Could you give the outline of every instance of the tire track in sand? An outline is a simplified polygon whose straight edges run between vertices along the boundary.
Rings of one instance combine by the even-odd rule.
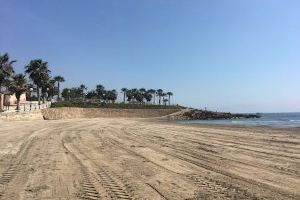
[[[82,159],[80,160],[84,160],[85,164],[93,168],[96,173],[97,178],[96,178],[98,182],[102,185],[105,190],[105,192],[110,199],[124,199],[122,200],[136,199],[134,196],[133,191],[133,187],[123,177],[119,175],[108,166],[102,163],[96,162],[95,163],[95,159],[91,158],[89,155],[89,150],[88,146],[84,145],[85,150],[81,148],[80,149],[80,145],[75,145],[72,139],[72,145],[76,150],[76,154]],[[81,140],[77,140],[78,144],[83,144],[82,138],[78,132],[75,133],[76,137],[73,137]],[[109,145],[107,146],[113,145],[108,141],[104,140],[105,145]]]
[[[13,157],[11,162],[10,163],[8,168],[1,174],[0,179],[0,199],[5,198],[3,197],[8,198],[13,197],[12,194],[6,194],[6,189],[8,185],[16,176],[18,172],[17,171],[22,162],[22,161],[26,156],[31,148],[34,142],[37,138],[35,137],[31,137],[33,138],[30,138],[22,144],[19,150],[15,156]]]
[[[240,189],[239,187],[231,185],[227,183],[221,183],[220,181],[197,174],[191,174],[193,175],[187,174],[188,175],[181,174],[195,183],[202,191],[206,191],[209,195],[217,199],[231,199],[235,197],[239,197],[236,199],[249,199],[253,200],[262,199],[252,194],[246,190]],[[187,155],[190,156],[190,154],[184,155],[176,153],[176,151],[172,153],[152,145],[151,148],[166,155],[174,157],[178,159],[195,165],[215,173],[219,173],[228,177],[233,178],[230,174],[226,174],[222,171],[214,168],[206,163],[199,162],[188,158]],[[128,138],[129,134],[136,135],[123,129],[123,131],[126,131],[126,135],[121,135],[124,137],[132,140],[138,143],[142,143],[137,139],[142,136],[132,138]],[[171,149],[176,150],[171,144]],[[147,137],[143,137],[146,139],[147,141]]]
[[[121,177],[116,177],[116,175],[113,175],[112,172],[109,171],[108,167],[101,167],[97,173],[100,179],[98,179],[99,181],[104,187],[108,192],[111,198],[114,199],[132,200],[133,199],[127,192],[129,185],[125,185]]]
[[[231,186],[220,181],[204,176],[202,176],[198,174],[190,174],[192,175],[187,175],[187,177],[200,187],[199,188],[204,190],[204,191],[208,193],[208,195],[214,199],[225,199],[223,200],[237,199],[241,200],[244,199],[259,200],[263,200],[263,198],[259,198],[250,194],[245,190],[241,189],[237,187]]]
[[[99,200],[101,199],[101,195],[100,194],[97,190],[94,184],[91,180],[91,176],[87,169],[76,155],[71,151],[69,149],[65,143],[65,142],[63,139],[62,142],[63,147],[67,153],[71,155],[71,156],[76,162],[80,167],[81,172],[83,177],[83,179],[81,183],[81,187],[82,191],[78,194],[79,198],[87,200]]]

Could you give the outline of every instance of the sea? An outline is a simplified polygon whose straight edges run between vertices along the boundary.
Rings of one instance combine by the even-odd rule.
[[[261,117],[262,118],[252,119],[241,119],[219,120],[189,120],[183,121],[180,123],[189,124],[198,124],[219,125],[240,126],[263,126],[279,128],[300,128],[300,113],[260,113]]]

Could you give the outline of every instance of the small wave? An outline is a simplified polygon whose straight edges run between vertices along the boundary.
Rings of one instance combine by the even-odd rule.
[[[238,121],[230,121],[233,123],[242,123],[244,122]]]
[[[288,120],[291,122],[300,122],[300,120]]]

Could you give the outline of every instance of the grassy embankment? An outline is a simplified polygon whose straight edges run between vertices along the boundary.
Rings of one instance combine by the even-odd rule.
[[[63,101],[61,102],[52,103],[51,108],[68,107],[87,108],[107,108],[126,109],[174,109],[178,108],[178,106],[172,105],[155,105],[137,104],[133,104],[115,103],[111,103],[97,102],[99,103],[91,102]]]

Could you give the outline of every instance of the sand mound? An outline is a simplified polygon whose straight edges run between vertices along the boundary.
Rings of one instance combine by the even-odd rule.
[[[27,112],[22,111],[18,112],[14,112],[0,113],[0,121],[24,121],[39,120],[43,120],[43,117],[40,110],[35,110],[37,111],[25,111]]]
[[[82,118],[114,118],[118,117],[123,118],[149,118],[165,116],[178,111],[178,109],[122,109],[100,108],[71,108],[67,107],[69,108],[51,108],[42,110],[42,113],[44,117],[44,119],[49,120],[65,119]]]

